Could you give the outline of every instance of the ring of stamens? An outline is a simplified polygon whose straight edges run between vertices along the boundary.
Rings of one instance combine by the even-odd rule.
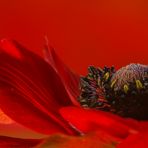
[[[115,67],[107,68],[109,67],[104,67],[104,69],[98,68],[96,68],[92,66],[91,65],[88,69],[88,75],[84,77],[81,77],[80,82],[80,87],[81,93],[79,97],[78,96],[78,100],[83,107],[88,108],[94,108],[98,109],[107,110],[110,108],[110,105],[109,105],[107,100],[104,97],[106,92],[105,88],[107,88],[108,83],[110,80],[113,74],[115,73],[114,68]]]

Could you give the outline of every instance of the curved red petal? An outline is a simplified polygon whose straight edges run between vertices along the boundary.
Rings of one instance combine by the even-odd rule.
[[[136,121],[132,120],[127,120],[111,114],[105,112],[93,110],[88,110],[75,107],[65,107],[60,110],[61,115],[77,129],[78,129],[81,131],[86,133],[90,131],[101,130],[103,130],[109,133],[118,137],[123,138],[127,137],[129,134],[133,133],[137,133],[137,132],[139,129],[139,125]]]
[[[7,40],[3,40],[0,44],[0,86],[0,108],[9,116],[16,121],[34,130],[44,133],[48,134],[54,132],[60,132],[60,131],[64,132],[73,133],[73,130],[69,126],[58,113],[58,109],[62,106],[65,106],[71,104],[71,102],[63,85],[59,77],[52,67],[46,63],[43,59],[27,50],[20,45],[16,42]],[[19,58],[17,57],[19,52]],[[15,52],[13,55],[13,50]]]
[[[79,93],[79,84],[80,76],[70,70],[62,61],[55,52],[53,48],[48,46],[48,41],[47,44],[45,47],[45,59],[55,70],[59,75],[61,79],[64,84],[67,91],[74,105],[79,106],[80,106],[76,99],[78,97]]]
[[[10,137],[0,136],[0,147],[3,148],[27,148],[34,147],[41,143],[43,141],[40,139],[24,139],[14,138]]]

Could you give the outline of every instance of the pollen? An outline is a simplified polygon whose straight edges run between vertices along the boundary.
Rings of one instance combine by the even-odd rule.
[[[116,80],[115,80],[111,83],[110,87],[113,88],[116,82]]]
[[[109,78],[109,72],[108,72],[104,74],[104,79],[107,81]]]

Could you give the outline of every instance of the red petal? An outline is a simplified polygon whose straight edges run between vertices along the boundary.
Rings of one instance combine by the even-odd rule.
[[[74,130],[70,130],[69,126],[58,113],[58,109],[62,106],[71,104],[71,102],[63,85],[60,79],[56,73],[50,65],[49,65],[43,60],[38,56],[25,49],[17,43],[7,40],[3,40],[0,45],[1,50],[0,55],[0,97],[1,95],[0,104],[0,108],[9,116],[16,121],[34,130],[44,133],[49,134],[47,133],[57,132],[61,131],[70,133]],[[18,52],[20,56],[18,57]]]
[[[117,148],[144,148],[148,147],[148,131],[144,132],[142,132],[135,134],[130,135],[129,137],[117,146]]]
[[[14,138],[2,136],[0,136],[0,147],[3,148],[28,148],[36,146],[41,143],[42,140],[36,139],[24,139]]]
[[[76,99],[78,97],[79,93],[79,84],[80,76],[71,71],[62,61],[55,52],[53,48],[48,46],[48,42],[47,40],[47,44],[44,51],[45,51],[45,59],[55,70],[59,75],[61,79],[64,84],[67,91],[74,105],[79,106],[80,106]]]
[[[22,57],[20,51],[12,44],[10,43],[12,42],[7,41],[9,40],[3,39],[2,38],[0,46],[2,50],[3,48],[5,52],[9,54],[12,54],[10,55],[16,58],[21,59]]]
[[[15,122],[10,118],[0,109],[0,124],[10,124]]]
[[[4,113],[4,112],[0,110],[0,136],[16,137],[17,138],[43,138],[48,135],[44,135],[33,131],[29,129],[22,126],[14,121],[5,114]]]
[[[148,121],[140,121],[141,132],[142,131],[148,130]]]
[[[80,130],[81,131],[86,133],[86,132],[98,130],[103,130],[109,133],[118,137],[124,138],[128,136],[131,133],[136,133],[139,128],[138,124],[136,121],[132,120],[127,120],[111,114],[105,112],[93,110],[89,110],[73,107],[65,107],[60,110],[60,111],[63,117],[75,127],[75,128]]]

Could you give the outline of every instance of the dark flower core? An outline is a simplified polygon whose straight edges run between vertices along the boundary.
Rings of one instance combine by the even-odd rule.
[[[108,68],[109,67],[104,67],[103,69],[90,66],[88,69],[88,75],[84,77],[81,77],[80,84],[80,88],[81,92],[79,98],[78,96],[78,100],[82,106],[82,107],[87,108],[92,108],[111,112],[119,115],[125,117],[129,117],[134,118],[140,120],[147,120],[148,118],[148,65],[136,64],[130,64],[116,71],[115,71],[114,67]]]

